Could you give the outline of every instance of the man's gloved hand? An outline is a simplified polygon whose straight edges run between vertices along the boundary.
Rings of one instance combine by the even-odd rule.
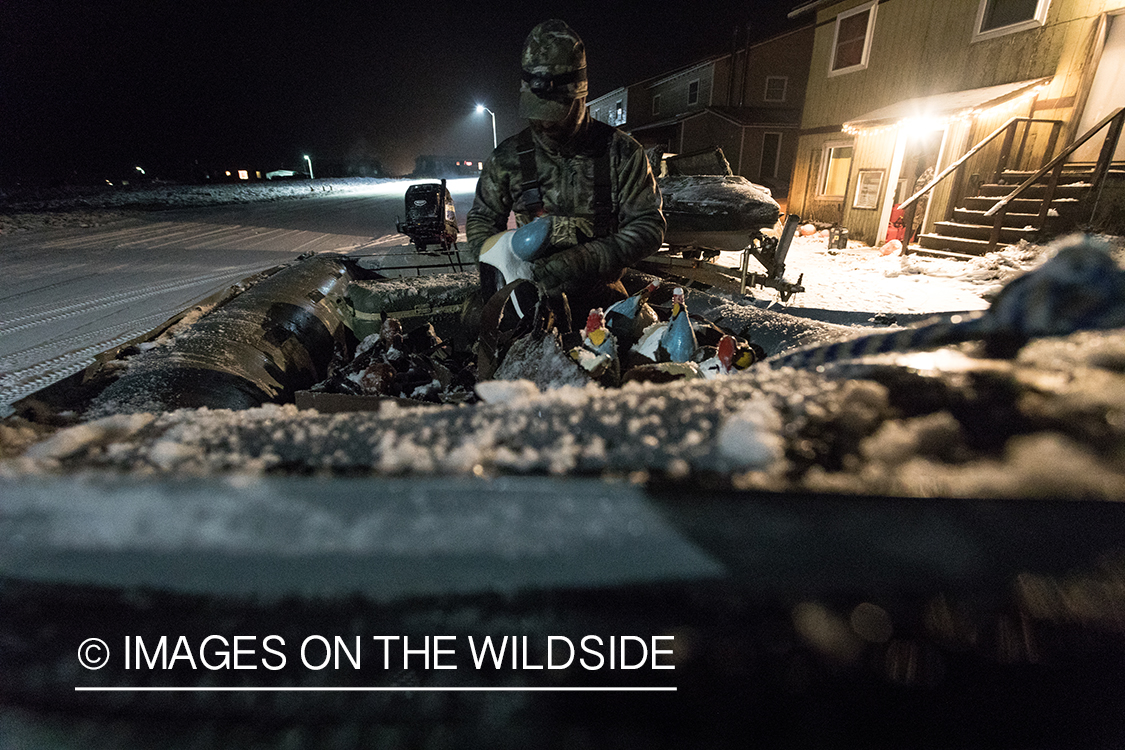
[[[531,267],[533,280],[541,286],[545,293],[551,296],[557,295],[568,284],[581,276],[582,272],[581,255],[583,246],[576,246],[555,253],[551,255],[532,262]]]

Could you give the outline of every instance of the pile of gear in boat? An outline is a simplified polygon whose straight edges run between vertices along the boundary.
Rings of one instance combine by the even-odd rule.
[[[520,371],[519,358],[508,354],[533,340],[538,346],[533,367],[560,370],[553,382],[575,384],[593,381],[612,388],[631,381],[666,382],[671,380],[721,377],[750,366],[764,357],[762,348],[725,331],[706,320],[689,315],[684,287],[664,285],[659,279],[606,309],[589,309],[583,326],[561,334],[551,305],[545,297],[526,315],[519,314],[505,292],[496,293],[500,311],[494,322],[482,321],[480,338],[468,352],[441,338],[429,321],[406,330],[400,318],[386,317],[378,331],[363,338],[351,356],[339,352],[329,367],[328,377],[310,389],[316,392],[388,397],[435,403],[470,403],[476,400],[474,388],[479,379],[536,379],[533,373]]]
[[[456,352],[438,336],[432,324],[424,323],[405,334],[399,318],[387,318],[382,324],[380,331],[363,338],[350,359],[338,354],[329,365],[328,378],[312,387],[313,392],[340,393],[359,395],[386,396],[430,402],[451,403],[470,402],[474,400],[473,388],[476,381],[475,366],[471,354]]]

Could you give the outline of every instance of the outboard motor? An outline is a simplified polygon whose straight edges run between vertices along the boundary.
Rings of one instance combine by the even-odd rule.
[[[439,245],[442,253],[447,253],[454,249],[458,233],[458,227],[453,199],[446,185],[446,180],[442,179],[440,184],[426,183],[411,185],[407,190],[405,196],[405,221],[396,222],[397,231],[408,236],[414,244],[418,252],[425,253],[429,245]]]

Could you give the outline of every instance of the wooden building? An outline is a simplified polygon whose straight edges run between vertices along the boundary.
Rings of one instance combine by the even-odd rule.
[[[808,220],[847,227],[852,238],[878,245],[896,234],[897,205],[967,154],[972,156],[917,203],[919,237],[946,222],[991,178],[1006,182],[997,160],[1008,169],[1035,170],[1125,102],[1125,0],[817,0],[794,7],[790,18],[815,17],[815,34],[788,209]],[[1092,161],[1097,158],[1097,140],[1065,158]],[[1009,125],[1015,140],[985,139],[1014,118],[1026,118]]]
[[[670,154],[686,154],[722,147],[733,172],[770,188],[779,199],[784,200],[797,149],[797,138],[813,36],[813,26],[807,25],[760,42],[748,43],[725,54],[716,55],[643,81],[621,87],[588,102],[590,116],[624,129],[647,147],[660,147]]]
[[[621,127],[625,126],[628,120],[629,94],[633,86],[623,86],[587,102],[588,114],[593,118],[614,126]]]

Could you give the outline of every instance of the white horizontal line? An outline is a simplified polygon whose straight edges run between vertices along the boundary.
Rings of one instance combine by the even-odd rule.
[[[596,687],[509,687],[505,686],[495,687],[346,687],[189,687],[167,686],[113,687],[85,687],[77,686],[73,689],[77,692],[675,692],[679,688],[672,686],[642,687]]]

